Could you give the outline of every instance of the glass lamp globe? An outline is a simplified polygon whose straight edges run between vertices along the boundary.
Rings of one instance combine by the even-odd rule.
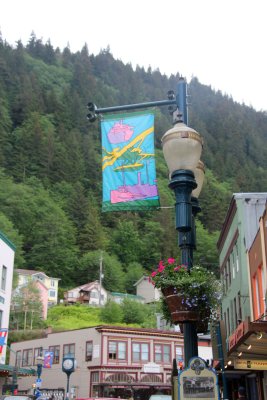
[[[188,170],[194,171],[197,167],[199,159],[200,159],[203,145],[203,141],[200,135],[193,129],[189,127],[182,122],[179,121],[169,130],[163,135],[162,140],[163,154],[171,176],[174,171],[183,169]]]
[[[195,179],[197,184],[197,188],[192,191],[192,196],[198,198],[202,189],[204,181],[205,173],[205,168],[204,164],[200,159],[195,170],[194,171]]]

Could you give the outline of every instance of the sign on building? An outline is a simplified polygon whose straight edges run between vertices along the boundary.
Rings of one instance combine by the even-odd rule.
[[[253,369],[258,370],[267,370],[267,360],[258,360],[240,359],[235,359],[234,362],[234,367],[237,369],[244,369],[249,370]]]
[[[147,373],[160,373],[160,365],[159,365],[155,363],[151,362],[151,363],[144,364],[144,372]]]

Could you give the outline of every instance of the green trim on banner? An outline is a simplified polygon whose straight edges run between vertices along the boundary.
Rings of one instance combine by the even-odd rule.
[[[139,200],[128,202],[127,202],[112,204],[109,202],[103,202],[102,205],[102,210],[103,212],[116,211],[138,211],[156,209],[160,209],[160,203],[158,199],[153,199],[149,200]]]
[[[139,111],[130,113],[124,112],[126,113],[111,114],[107,116],[105,116],[101,115],[100,121],[115,120],[117,120],[132,117],[136,116],[141,115],[153,114],[154,116],[154,112],[152,111],[148,111],[149,110],[145,111]]]

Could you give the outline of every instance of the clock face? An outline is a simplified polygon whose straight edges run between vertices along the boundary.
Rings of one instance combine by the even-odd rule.
[[[72,369],[73,367],[73,360],[69,359],[65,359],[63,362],[63,368],[67,370]]]

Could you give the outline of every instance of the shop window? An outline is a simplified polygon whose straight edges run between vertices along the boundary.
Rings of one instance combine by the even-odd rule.
[[[230,336],[230,315],[229,308],[227,308],[227,322],[228,336]]]
[[[183,360],[183,348],[179,346],[176,346],[175,348],[176,356],[176,360],[179,361]]]
[[[126,342],[124,342],[110,341],[108,345],[108,354],[109,360],[126,360]]]
[[[38,357],[42,356],[43,350],[43,348],[41,347],[37,348],[35,348],[34,351],[34,356],[33,365],[37,365],[39,362]]]
[[[99,383],[99,372],[92,372],[91,375],[91,382],[94,383]]]
[[[238,295],[238,318],[241,322],[242,320],[242,314],[241,299],[241,294],[239,290]]]
[[[22,367],[25,366],[31,366],[33,362],[33,353],[32,349],[27,349],[23,350]]]
[[[92,361],[93,353],[93,343],[92,341],[88,341],[87,343],[86,341],[86,355],[85,360],[88,361]]]
[[[6,268],[3,264],[2,269],[1,285],[1,289],[4,290],[6,289],[6,285],[7,273],[7,266]]]
[[[235,260],[234,249],[232,252],[232,276],[234,280],[235,278]]]
[[[228,278],[229,288],[231,285],[231,270],[230,263],[230,259],[228,259],[227,262],[227,270]]]
[[[63,357],[67,356],[65,355],[70,355],[71,357],[75,357],[75,344],[67,344],[63,346]]]
[[[60,354],[60,346],[58,345],[56,346],[49,346],[49,352],[53,352],[53,364],[59,364]]]
[[[133,362],[143,361],[146,362],[149,360],[149,347],[148,343],[133,343],[132,346],[132,356]]]
[[[155,362],[159,362],[170,363],[171,357],[171,349],[170,345],[160,344],[155,344],[154,351],[154,358]]]
[[[15,366],[17,367],[21,367],[21,351],[16,351],[16,357]]]
[[[264,312],[264,307],[263,280],[263,275],[261,266],[259,267],[258,267],[257,271],[254,275],[252,280],[253,292],[253,297],[254,315],[254,319],[258,319]]]
[[[237,242],[235,243],[236,257],[236,271],[239,272],[239,262],[238,253],[238,249]]]

